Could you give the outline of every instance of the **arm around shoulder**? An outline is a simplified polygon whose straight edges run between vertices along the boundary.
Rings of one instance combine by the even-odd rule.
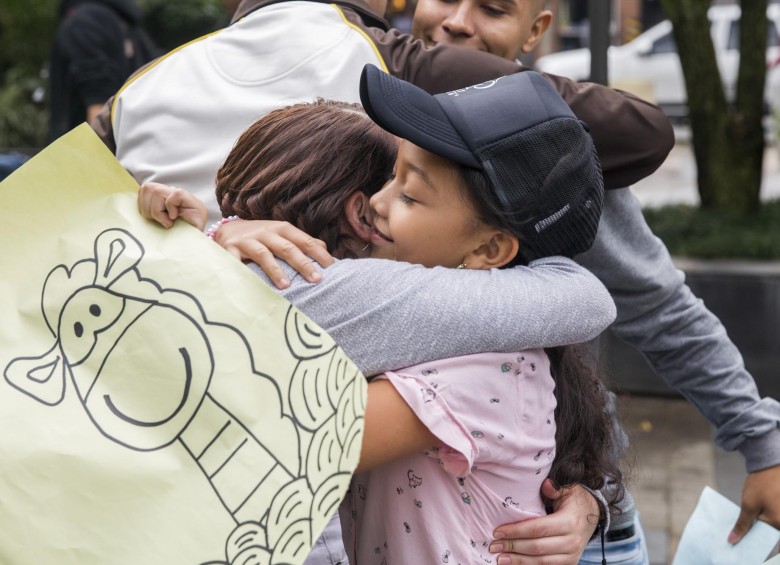
[[[549,257],[534,262],[530,265],[537,273],[547,290],[539,299],[544,305],[544,310],[551,312],[560,320],[565,320],[566,327],[562,328],[561,338],[567,339],[557,345],[564,345],[589,341],[597,337],[613,323],[616,317],[616,306],[608,290],[597,277],[588,270],[569,259],[561,257]],[[564,315],[568,310],[569,316]]]
[[[593,83],[577,83],[567,78],[542,73],[555,87],[580,120],[586,123],[591,131],[601,163],[607,188],[625,187],[647,176],[657,169],[665,159],[674,144],[674,134],[668,118],[658,107],[631,94]],[[510,74],[527,71],[532,69],[488,53],[454,45],[440,44],[428,49],[420,40],[394,30],[386,31],[377,27],[366,27],[366,32],[376,47],[391,74],[416,85],[433,94],[459,89]]]
[[[489,351],[515,351],[532,348],[551,347],[590,340],[605,329],[614,319],[615,307],[606,289],[592,274],[569,259],[554,257],[537,261],[528,266],[502,270],[478,271],[423,267],[400,262],[368,259],[339,261],[324,271],[322,281],[314,286],[297,278],[284,296],[326,330],[367,375],[436,359]]]

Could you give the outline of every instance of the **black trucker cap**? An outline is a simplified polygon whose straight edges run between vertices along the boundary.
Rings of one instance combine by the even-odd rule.
[[[522,240],[523,255],[530,260],[552,255],[573,256],[590,248],[596,235],[604,191],[602,173],[592,140],[585,125],[579,121],[552,85],[535,71],[520,72],[454,91],[432,95],[413,85],[383,72],[373,65],[365,65],[361,76],[360,97],[367,114],[382,128],[430,152],[469,167],[483,171],[509,220]]]

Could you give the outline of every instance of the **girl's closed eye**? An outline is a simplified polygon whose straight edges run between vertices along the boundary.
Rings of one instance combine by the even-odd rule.
[[[416,200],[410,197],[406,194],[402,192],[400,193],[399,194],[399,200],[403,203],[407,205],[411,205],[417,202]]]

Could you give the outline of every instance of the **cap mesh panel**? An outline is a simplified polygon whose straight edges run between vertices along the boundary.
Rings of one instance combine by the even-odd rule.
[[[523,240],[524,255],[530,260],[551,255],[573,256],[586,250],[591,246],[597,230],[604,191],[600,165],[591,139],[578,121],[570,118],[559,118],[537,125],[489,146],[478,153],[493,188],[508,215],[511,224]]]

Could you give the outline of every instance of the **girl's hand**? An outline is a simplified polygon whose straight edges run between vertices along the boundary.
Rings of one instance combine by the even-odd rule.
[[[175,220],[180,218],[203,232],[208,215],[207,207],[195,196],[187,190],[155,182],[146,182],[140,188],[138,194],[138,205],[141,215],[145,218],[154,220],[166,228],[171,228]]]
[[[329,254],[323,241],[312,237],[288,222],[264,220],[239,220],[222,224],[213,239],[239,260],[250,260],[258,264],[278,289],[286,289],[290,284],[276,258],[282,259],[302,275],[307,282],[318,283],[322,276],[311,262],[316,261],[322,267],[330,266],[334,261],[333,257]]]

